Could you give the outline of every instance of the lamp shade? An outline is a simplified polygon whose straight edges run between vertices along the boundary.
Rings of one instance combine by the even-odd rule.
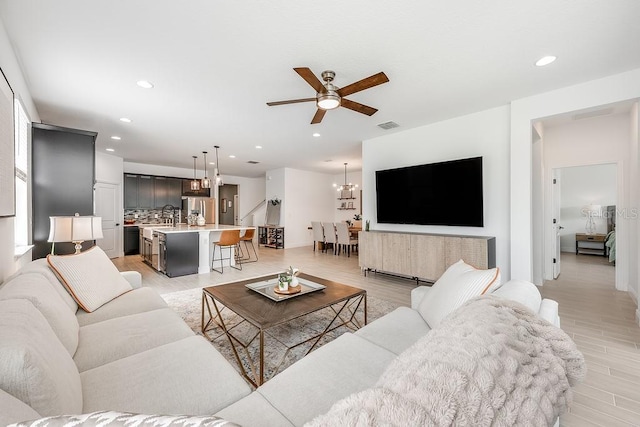
[[[94,240],[103,238],[101,217],[91,216],[54,216],[50,217],[50,232],[48,242],[72,242]]]

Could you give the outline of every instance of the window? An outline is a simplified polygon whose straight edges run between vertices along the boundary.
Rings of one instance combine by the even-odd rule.
[[[15,102],[15,173],[16,177],[15,182],[16,212],[14,227],[15,237],[16,255],[24,253],[29,245],[29,226],[28,181],[28,148],[30,121],[20,101],[16,98]]]

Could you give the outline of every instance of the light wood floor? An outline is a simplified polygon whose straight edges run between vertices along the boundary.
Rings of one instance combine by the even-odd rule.
[[[627,293],[615,290],[615,268],[604,257],[563,253],[561,259],[561,274],[557,280],[545,282],[541,290],[544,297],[558,301],[561,326],[574,340],[587,361],[588,372],[585,381],[574,389],[574,400],[568,414],[561,417],[561,426],[640,426],[640,328],[635,321],[636,305]]]
[[[614,268],[602,257],[584,255],[562,254],[562,273],[558,280],[546,283],[541,289],[543,296],[558,301],[562,327],[574,340],[585,357],[589,371],[586,380],[575,389],[574,400],[569,413],[561,417],[561,426],[640,426],[640,329],[635,321],[635,305],[627,293],[614,290]],[[114,259],[116,266],[121,270],[136,270],[142,272],[145,285],[166,293],[238,280],[284,270],[292,265],[308,273],[365,289],[369,295],[410,306],[410,292],[415,286],[415,282],[383,275],[362,275],[358,266],[357,256],[347,257],[314,251],[309,247],[280,250],[259,247],[259,262],[244,265],[242,272],[226,268],[223,275],[215,272],[169,279],[142,263],[137,255]]]

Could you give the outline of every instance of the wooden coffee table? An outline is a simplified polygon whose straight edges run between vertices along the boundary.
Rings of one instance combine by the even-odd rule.
[[[228,338],[243,376],[256,387],[264,383],[264,354],[265,334],[269,329],[326,308],[332,308],[333,317],[320,333],[303,341],[287,347],[286,353],[276,371],[280,368],[290,350],[305,343],[312,342],[311,346],[305,355],[312,351],[324,335],[342,326],[346,326],[355,330],[367,324],[367,303],[365,290],[302,273],[298,277],[325,286],[324,289],[276,302],[245,286],[250,284],[276,278],[278,273],[274,274],[231,283],[203,288],[202,303],[201,332],[210,340],[214,339],[208,334],[215,325],[219,326]],[[234,329],[240,324],[228,325],[220,314],[224,307],[230,310],[242,319],[257,328],[257,333],[245,343],[234,334]],[[252,359],[247,349],[255,339],[259,339],[259,356],[257,361]],[[248,358],[251,370],[250,376],[240,358],[237,346],[244,350],[244,354]],[[363,312],[361,316],[356,316],[358,309],[362,304]],[[362,322],[358,321],[357,317],[362,317]]]

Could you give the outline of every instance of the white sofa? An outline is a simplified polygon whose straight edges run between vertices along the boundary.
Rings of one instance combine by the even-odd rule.
[[[420,311],[420,304],[434,289],[419,286],[411,292],[412,307],[401,307],[353,333],[347,333],[311,353],[253,391],[233,367],[203,337],[195,335],[154,290],[140,286],[140,275],[134,272],[121,273],[135,288],[88,314],[79,308],[43,259],[31,263],[5,282],[0,289],[0,388],[0,425],[49,416],[110,410],[138,413],[214,415],[244,426],[300,426],[327,412],[338,400],[372,387],[395,358],[432,330]],[[511,281],[493,293],[522,303],[553,324],[559,325],[557,303],[542,299],[535,286],[527,282]],[[8,360],[13,356],[6,346],[25,346],[33,372],[24,375],[21,383]],[[27,325],[21,335],[13,336],[9,331],[22,321]],[[16,320],[15,313],[24,313],[20,319]]]

